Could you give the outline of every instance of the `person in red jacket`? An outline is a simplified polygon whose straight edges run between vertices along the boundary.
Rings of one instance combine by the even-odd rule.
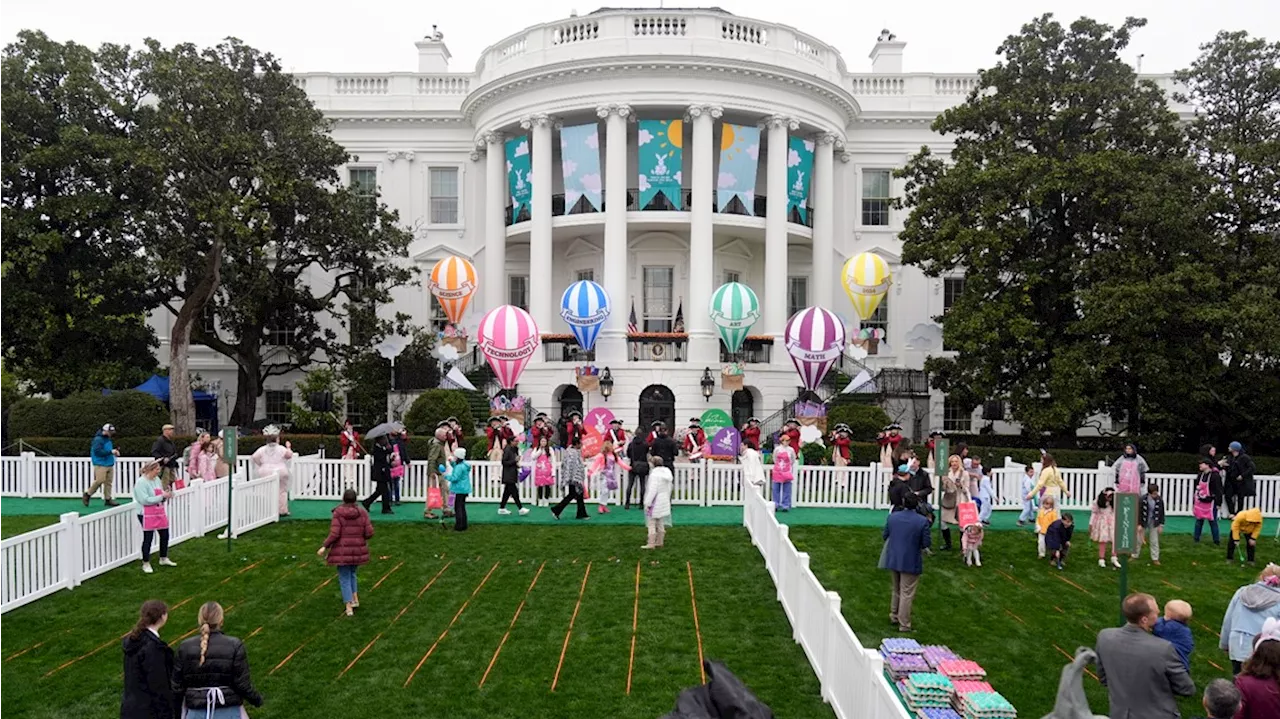
[[[368,512],[357,503],[358,496],[354,488],[347,488],[343,495],[343,504],[333,510],[329,535],[316,553],[323,557],[328,551],[327,564],[337,567],[341,592],[346,608],[346,615],[351,616],[359,605],[356,571],[359,565],[365,564],[370,560],[367,540],[373,536],[374,531]]]
[[[746,424],[741,430],[741,435],[743,443],[758,451],[760,449],[761,431],[759,418],[753,416],[748,419]]]
[[[491,416],[488,420],[485,432],[487,439],[487,457],[489,461],[501,461],[504,446],[503,437],[503,422],[502,418],[495,416]]]
[[[576,439],[580,441],[583,435],[583,426],[580,412],[574,410],[567,415],[564,425],[564,438],[565,442],[564,446],[573,446]],[[550,440],[554,445],[554,436]]]
[[[615,418],[610,422],[610,426],[606,433],[605,438],[606,441],[611,441],[615,447],[622,448],[627,446],[627,437],[621,420]]]
[[[902,440],[900,424],[892,423],[884,428],[877,436],[877,442],[880,447],[881,465],[892,467],[897,457],[898,447]]]
[[[700,427],[700,418],[696,417],[691,417],[689,421],[689,426],[682,443],[682,449],[689,458],[695,460],[701,458],[707,441],[706,432]]]
[[[790,446],[798,455],[801,444],[801,438],[800,425],[797,419],[791,418],[787,420],[782,432],[790,437]]]
[[[832,455],[833,464],[838,467],[850,466],[852,457],[851,451],[852,439],[851,429],[847,424],[841,423],[836,426],[831,438],[833,448]]]
[[[341,454],[341,459],[357,459],[362,449],[360,442],[360,436],[350,419],[346,419],[344,423],[344,429],[340,436]]]

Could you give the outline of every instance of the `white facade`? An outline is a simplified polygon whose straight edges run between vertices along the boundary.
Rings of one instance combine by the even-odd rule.
[[[385,312],[406,311],[422,326],[431,320],[427,275],[436,261],[451,254],[465,257],[476,265],[480,285],[461,324],[472,332],[486,310],[505,303],[525,303],[544,334],[569,333],[559,314],[560,295],[571,282],[589,276],[609,291],[614,309],[597,343],[594,365],[609,368],[616,384],[607,406],[631,428],[639,418],[639,395],[647,386],[666,386],[675,397],[674,417],[682,421],[711,407],[731,410],[731,393],[719,388],[720,346],[706,309],[713,290],[729,278],[749,284],[761,300],[762,316],[750,335],[780,337],[790,309],[817,304],[833,310],[856,328],[857,319],[839,281],[844,260],[863,251],[877,252],[889,262],[895,278],[884,309],[885,345],[861,362],[873,372],[887,367],[921,369],[927,356],[944,351],[928,329],[945,309],[948,283],[900,264],[903,211],[885,210],[884,199],[901,194],[901,182],[884,178],[924,145],[945,156],[951,144],[929,129],[938,112],[961,102],[977,83],[977,74],[902,73],[903,43],[883,34],[870,53],[870,73],[849,72],[841,55],[825,42],[787,26],[706,10],[609,10],[529,28],[486,49],[473,71],[449,72],[449,53],[440,34],[418,41],[419,72],[364,75],[312,72],[295,80],[334,122],[334,136],[355,159],[342,171],[355,183],[375,178],[381,197],[415,233],[409,260],[423,271],[417,283],[399,289]],[[642,210],[635,199],[638,171],[636,119],[682,120],[684,211]],[[757,215],[717,213],[712,203],[725,123],[762,127],[756,181]],[[601,212],[565,214],[558,127],[598,122],[605,207]],[[797,396],[799,379],[779,341],[764,361],[747,363],[745,381],[757,416],[766,417]],[[566,362],[559,345],[545,343],[520,380],[519,393],[555,417],[563,387],[573,385],[576,362]],[[809,202],[812,227],[786,221],[786,155],[773,151],[797,136],[816,142]],[[532,220],[509,223],[503,140],[526,135],[532,145]],[[192,349],[191,371],[222,384],[224,419],[234,398],[235,365],[203,347]],[[687,333],[685,344],[629,342],[626,325],[633,300],[641,328],[664,329],[680,305]],[[944,426],[944,398],[934,392],[922,417],[889,407],[909,431]],[[716,393],[705,401],[698,385],[706,367],[716,379]],[[268,379],[267,392],[290,390],[298,376]],[[167,342],[169,316],[156,316],[158,334]],[[594,392],[585,398],[588,410],[605,402]],[[963,417],[949,416],[945,423],[958,431]],[[1172,87],[1170,77],[1154,77],[1159,85]]]

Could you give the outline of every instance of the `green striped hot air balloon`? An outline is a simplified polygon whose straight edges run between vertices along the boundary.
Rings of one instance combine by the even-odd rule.
[[[760,316],[760,308],[757,296],[749,286],[736,282],[722,284],[712,295],[709,311],[711,319],[719,329],[720,335],[729,352],[734,353],[738,352],[750,329]]]

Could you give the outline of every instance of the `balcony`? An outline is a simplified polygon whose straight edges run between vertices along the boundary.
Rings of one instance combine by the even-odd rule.
[[[687,333],[662,333],[641,333],[628,335],[628,342],[630,349],[630,361],[637,362],[641,361],[686,362]]]
[[[642,208],[638,206],[640,192],[638,188],[628,188],[626,201],[628,212],[660,212],[689,211],[693,204],[692,189],[682,189],[682,207],[679,211],[661,194],[657,195],[648,205]],[[607,207],[607,199],[603,201],[601,210],[597,211],[585,197],[580,198],[574,206],[566,208],[565,194],[553,194],[551,216],[556,217],[589,214],[602,214]],[[728,214],[742,216],[767,217],[767,195],[754,195],[750,213],[743,202],[736,197],[728,203],[723,211],[715,214]],[[788,217],[788,222],[805,227],[812,228],[813,216],[813,208],[808,206],[806,216],[802,217],[798,210],[792,209]],[[532,218],[528,210],[524,210],[517,219],[512,216],[512,206],[506,206],[504,213],[504,221],[507,227]],[[713,209],[717,203],[717,192],[712,190]]]
[[[722,342],[720,346],[720,359],[721,363],[767,364],[771,362],[773,343],[773,338],[768,336],[748,336],[737,353],[730,353]]]
[[[545,362],[565,362],[579,364],[588,364],[595,360],[595,350],[584,350],[579,346],[575,337],[571,334],[543,334],[541,337]]]

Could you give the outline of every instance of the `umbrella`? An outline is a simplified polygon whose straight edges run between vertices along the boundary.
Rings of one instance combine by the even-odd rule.
[[[377,425],[366,432],[365,438],[371,440],[382,436],[391,434],[400,431],[400,424],[393,422],[387,422]]]

